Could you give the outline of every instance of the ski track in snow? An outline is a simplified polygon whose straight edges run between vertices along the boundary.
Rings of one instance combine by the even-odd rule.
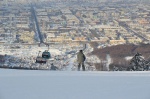
[[[121,71],[113,72],[90,71],[54,71],[26,70],[12,70],[0,69],[0,99],[150,99],[150,72],[145,71],[135,72],[125,72]]]

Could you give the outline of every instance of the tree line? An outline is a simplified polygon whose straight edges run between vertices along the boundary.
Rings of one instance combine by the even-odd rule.
[[[107,47],[100,49],[96,48],[93,50],[94,51],[89,54],[92,55],[97,55],[95,56],[99,57],[100,60],[105,61],[106,61],[106,55],[109,54],[111,58],[112,62],[109,66],[110,68],[110,70],[112,70],[114,66],[124,68],[128,68],[131,60],[127,60],[126,57],[130,57],[128,56],[132,57],[137,53],[141,53],[145,60],[146,60],[150,61],[150,44],[137,44],[139,45],[131,44],[125,44],[123,45],[119,45]],[[99,70],[104,70],[104,64],[102,63],[98,64],[96,64],[96,68]],[[94,45],[96,45],[95,43]]]

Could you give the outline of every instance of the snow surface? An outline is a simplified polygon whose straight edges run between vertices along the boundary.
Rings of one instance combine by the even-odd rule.
[[[29,70],[14,70],[0,69],[0,99],[150,99],[150,72],[142,71],[144,72],[118,72],[120,71],[114,72],[88,71],[82,72],[84,71],[51,71],[45,70],[47,71]]]

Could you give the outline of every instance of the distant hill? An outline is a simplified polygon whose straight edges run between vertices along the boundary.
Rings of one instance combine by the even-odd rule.
[[[137,45],[131,44],[128,44],[124,45],[120,45],[108,47],[100,49],[94,49],[94,51],[90,54],[93,54],[97,56],[102,60],[106,60],[106,54],[109,54],[113,61],[112,65],[113,64],[117,66],[121,66],[126,67],[129,65],[130,60],[127,61],[125,58],[126,57],[131,56],[131,57],[135,55],[137,52],[141,53],[143,57],[147,60],[150,60],[150,44],[141,44]]]

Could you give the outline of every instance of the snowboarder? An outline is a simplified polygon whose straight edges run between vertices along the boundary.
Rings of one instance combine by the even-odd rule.
[[[78,71],[80,71],[81,64],[82,66],[82,70],[85,71],[85,69],[84,62],[86,58],[84,54],[83,55],[83,50],[80,50],[77,55],[78,68]]]

